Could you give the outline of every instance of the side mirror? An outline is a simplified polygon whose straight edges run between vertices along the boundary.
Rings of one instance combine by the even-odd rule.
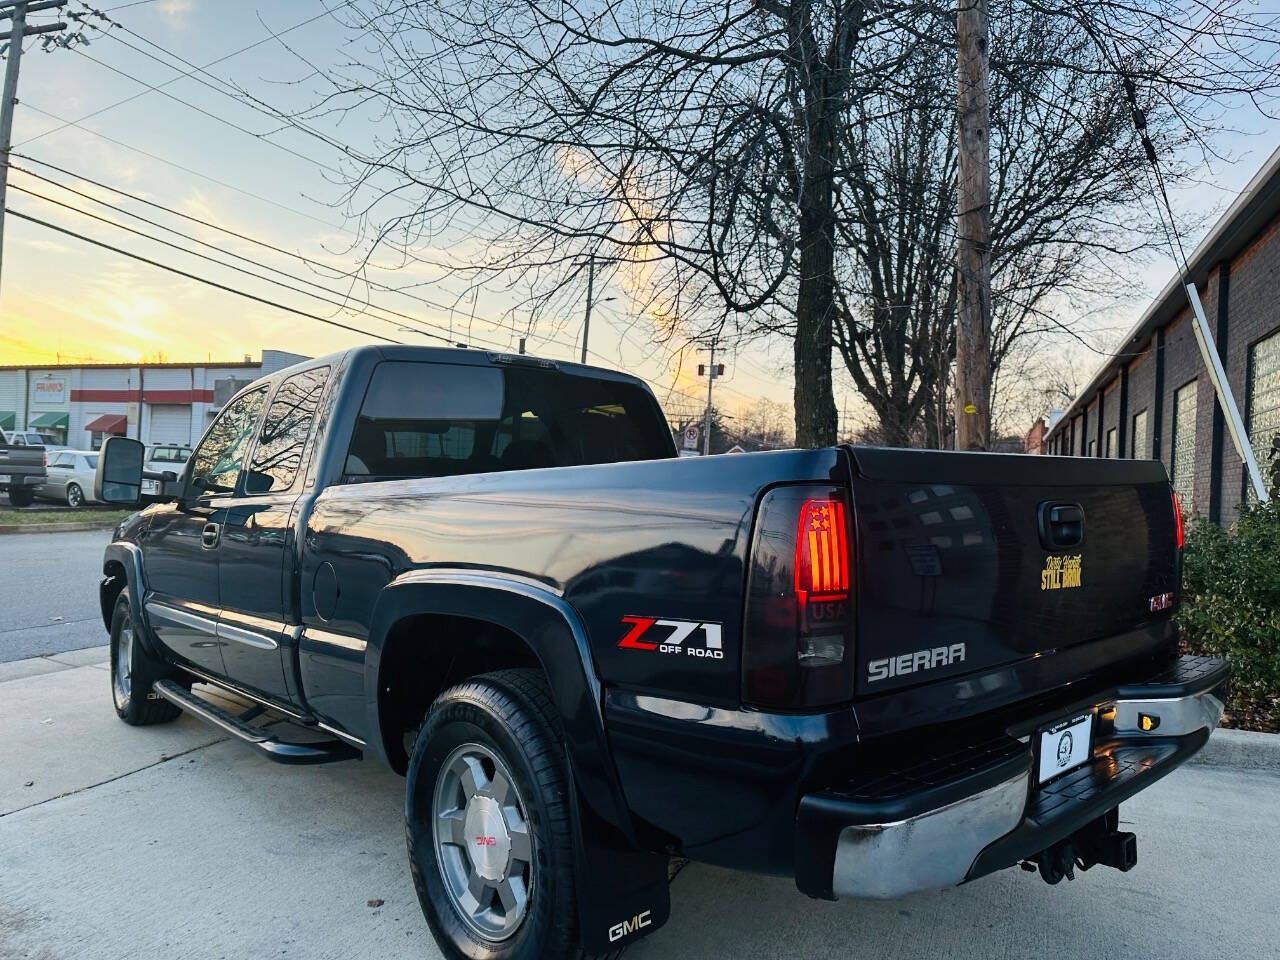
[[[101,502],[131,506],[137,506],[140,500],[145,449],[142,443],[134,439],[112,435],[105,440],[99,452],[94,481],[94,497]]]

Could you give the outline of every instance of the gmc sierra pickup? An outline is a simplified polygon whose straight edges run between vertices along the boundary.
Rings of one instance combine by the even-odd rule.
[[[286,764],[374,756],[404,774],[409,865],[430,927],[447,957],[559,958],[609,952],[659,928],[669,916],[668,863],[673,856],[792,878],[812,898],[888,898],[961,884],[1019,863],[1053,883],[1096,865],[1134,867],[1136,838],[1117,829],[1119,804],[1176,768],[1204,745],[1221,716],[1222,661],[1178,656],[1175,624],[1182,537],[1180,510],[1159,462],[836,447],[681,460],[656,400],[640,380],[603,369],[469,350],[367,347],[293,367],[252,384],[225,405],[178,476],[158,476],[162,500],[120,523],[106,552],[100,606],[111,640],[114,707],[128,724],[160,723],[188,710]],[[103,448],[95,483],[100,500],[136,505],[145,473],[139,443],[111,437]],[[205,683],[245,703],[234,715],[192,686]]]

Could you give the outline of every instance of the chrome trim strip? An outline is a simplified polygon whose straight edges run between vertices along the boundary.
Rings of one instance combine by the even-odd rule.
[[[217,625],[216,636],[220,639],[229,640],[262,650],[276,650],[280,647],[278,641],[253,631],[249,630],[220,621]]]
[[[307,626],[301,631],[301,637],[319,643],[339,647],[363,654],[367,647],[367,640]]]
[[[319,728],[338,737],[351,745],[356,747],[362,750],[367,748],[367,744],[361,739],[351,735],[328,724],[318,721],[316,725]]]
[[[154,616],[215,636],[218,628],[216,620],[200,616],[155,600],[148,600],[143,604],[149,616]]]
[[[895,899],[911,893],[945,888],[962,884],[979,853],[991,843],[1014,829],[1021,822],[1029,791],[1031,774],[1028,770],[986,790],[942,807],[896,823],[847,826],[839,834],[833,877],[833,892],[838,896],[871,899]]]
[[[563,589],[552,583],[528,576],[490,568],[453,567],[441,566],[415,569],[407,572],[396,578],[391,585],[413,582],[475,582],[477,578],[482,578],[492,586],[492,581],[499,580],[526,587],[530,587],[549,593],[558,598],[563,598]]]
[[[1224,703],[1211,692],[1178,698],[1118,700],[1115,704],[1114,732],[1117,738],[1132,739],[1145,739],[1155,737],[1179,737],[1205,728],[1212,730],[1218,726],[1224,711]],[[1141,728],[1139,721],[1140,713],[1159,719],[1158,725],[1149,731]]]

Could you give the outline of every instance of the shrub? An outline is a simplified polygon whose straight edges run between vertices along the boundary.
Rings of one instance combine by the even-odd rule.
[[[1185,646],[1192,651],[1226,656],[1233,668],[1227,707],[1231,725],[1280,732],[1280,501],[1243,506],[1238,519],[1228,531],[1208,522],[1197,522],[1188,533],[1184,549],[1183,591],[1178,620]]]

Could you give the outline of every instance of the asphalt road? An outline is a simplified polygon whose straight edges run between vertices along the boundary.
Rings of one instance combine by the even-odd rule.
[[[0,662],[59,653],[103,644],[105,636],[98,604],[97,585],[101,575],[102,552],[111,535],[110,529],[84,532],[0,535]]]
[[[401,779],[373,763],[350,762],[318,767],[281,767],[186,716],[164,726],[136,729],[118,722],[110,707],[104,649],[37,661],[55,672],[0,681],[0,960],[131,960],[143,956],[209,960],[276,957],[306,960],[439,958],[420,913],[405,862]],[[690,865],[674,880],[670,924],[626,951],[626,960],[824,958],[891,960],[1006,960],[1111,957],[1121,960],[1269,960],[1280,955],[1280,869],[1280,776],[1194,765],[1176,772],[1124,806],[1121,820],[1139,836],[1139,865],[1126,875],[1100,867],[1054,888],[1021,871],[1006,871],[965,887],[886,903],[808,901],[789,881]]]

